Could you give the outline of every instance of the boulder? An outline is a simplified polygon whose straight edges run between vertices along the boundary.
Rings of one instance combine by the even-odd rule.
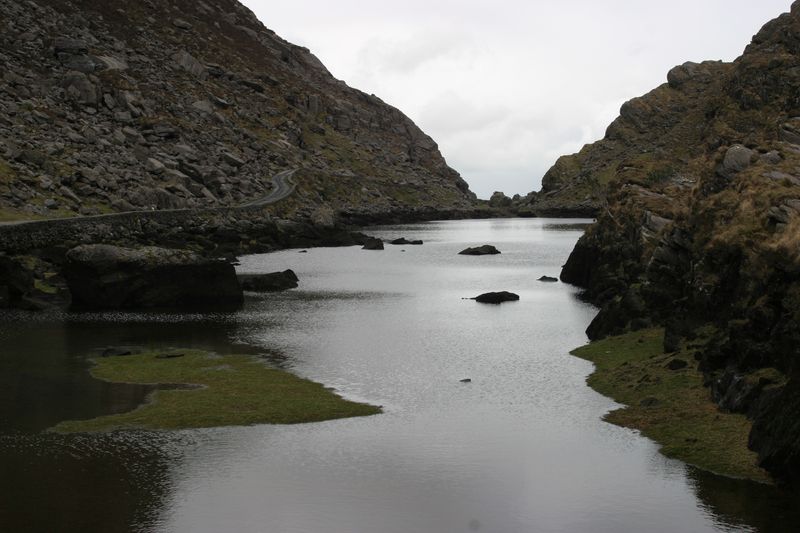
[[[282,272],[277,272],[265,274],[255,274],[239,275],[239,281],[244,291],[259,292],[276,292],[298,287],[298,283],[299,279],[290,268]]]
[[[480,303],[495,304],[512,301],[517,301],[520,299],[519,295],[506,291],[499,292],[491,292],[482,294],[472,299]]]
[[[82,245],[67,251],[63,273],[71,293],[73,307],[98,310],[104,309],[187,308],[235,308],[242,305],[243,295],[233,265],[223,260],[207,259],[189,251],[151,247],[136,249],[125,248],[109,245]]]
[[[390,244],[395,245],[422,245],[424,241],[420,240],[409,240],[403,237],[401,238],[395,239],[391,241],[390,240]]]
[[[472,255],[476,256],[487,255],[494,255],[502,253],[491,245],[483,245],[481,246],[468,248],[459,252],[459,255]]]
[[[741,145],[733,145],[727,150],[722,164],[724,172],[728,175],[740,172],[750,166],[752,157],[754,156],[755,152]]]
[[[558,278],[553,277],[545,275],[544,275],[537,280],[541,282],[554,283],[559,281]]]
[[[384,244],[382,240],[375,238],[368,238],[364,243],[362,249],[367,250],[384,250]]]
[[[34,279],[31,273],[21,262],[0,253],[0,308],[18,307],[22,302],[24,297],[34,289]]]

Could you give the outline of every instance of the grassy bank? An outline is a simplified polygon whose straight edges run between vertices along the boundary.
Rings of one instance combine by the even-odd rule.
[[[756,455],[746,447],[751,424],[744,415],[720,412],[711,400],[708,389],[703,386],[701,373],[697,371],[693,350],[687,348],[676,354],[664,354],[662,347],[664,331],[660,329],[650,329],[597,341],[575,350],[572,354],[595,363],[597,369],[586,381],[593,389],[627,406],[607,414],[605,420],[614,424],[639,430],[646,436],[659,443],[664,454],[716,473],[763,482],[770,482],[768,474],[756,465]],[[689,363],[684,369],[671,370],[666,366],[675,359]]]
[[[322,385],[267,366],[252,357],[237,355],[220,356],[196,350],[183,350],[176,352],[164,352],[98,359],[91,372],[94,377],[110,382],[147,384],[194,385],[170,390],[156,390],[149,402],[130,412],[85,420],[61,422],[53,430],[59,432],[86,432],[136,428],[153,429],[175,429],[260,424],[288,424],[320,421],[346,417],[371,415],[381,412],[379,407],[344,400]]]

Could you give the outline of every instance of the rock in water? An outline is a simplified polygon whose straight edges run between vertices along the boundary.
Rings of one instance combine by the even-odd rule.
[[[391,241],[390,244],[395,245],[422,245],[424,241],[420,240],[409,240],[403,237]]]
[[[484,293],[473,299],[480,303],[497,304],[510,301],[517,301],[520,299],[519,295],[506,291],[496,292]]]
[[[237,308],[243,303],[243,295],[233,265],[223,260],[207,259],[189,251],[150,247],[132,249],[109,245],[82,245],[68,251],[63,273],[71,293],[73,307],[88,309],[134,309],[157,308]]]
[[[384,244],[382,240],[375,238],[371,238],[366,240],[362,248],[362,249],[367,250],[384,250]]]
[[[482,245],[484,246],[474,247],[468,248],[459,252],[459,255],[473,255],[477,256],[486,255],[492,255],[501,254],[501,252],[491,245]]]
[[[539,277],[538,281],[543,282],[553,283],[558,282],[558,278],[544,275],[546,276]]]
[[[243,290],[255,292],[276,292],[298,287],[298,283],[299,279],[290,268],[282,272],[276,272],[267,274],[239,275],[239,281]]]

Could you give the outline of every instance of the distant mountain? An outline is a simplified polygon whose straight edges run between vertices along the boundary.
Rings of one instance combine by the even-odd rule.
[[[0,0],[0,219],[63,216],[133,210],[236,205],[265,196],[272,185],[271,177],[279,171],[296,169],[292,208],[302,213],[326,206],[339,210],[391,211],[412,207],[448,209],[469,207],[475,198],[457,172],[447,166],[434,141],[398,110],[335,79],[309,50],[286,42],[261,24],[252,12],[234,0],[196,1],[43,0],[29,1]]]

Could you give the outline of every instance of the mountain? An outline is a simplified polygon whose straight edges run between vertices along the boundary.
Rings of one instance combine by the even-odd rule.
[[[196,1],[0,0],[0,220],[98,214],[118,211],[231,206],[259,199],[269,193],[274,173],[297,169],[290,211],[306,215],[316,209],[394,211],[410,208],[455,209],[471,207],[474,197],[465,181],[445,162],[435,142],[399,110],[334,78],[309,50],[287,42],[261,24],[252,12],[234,0]]]
[[[696,355],[712,396],[722,409],[746,413],[754,420],[749,445],[759,453],[760,464],[779,477],[792,481],[800,480],[800,326],[800,2],[793,3],[791,10],[765,25],[735,62],[686,63],[669,71],[666,84],[623,105],[620,116],[609,127],[604,139],[584,148],[579,154],[562,157],[546,175],[542,192],[534,196],[534,208],[590,207],[598,213],[597,223],[581,238],[561,273],[562,280],[585,287],[587,297],[603,308],[587,330],[591,339],[654,325],[667,325],[666,345],[709,339]]]

